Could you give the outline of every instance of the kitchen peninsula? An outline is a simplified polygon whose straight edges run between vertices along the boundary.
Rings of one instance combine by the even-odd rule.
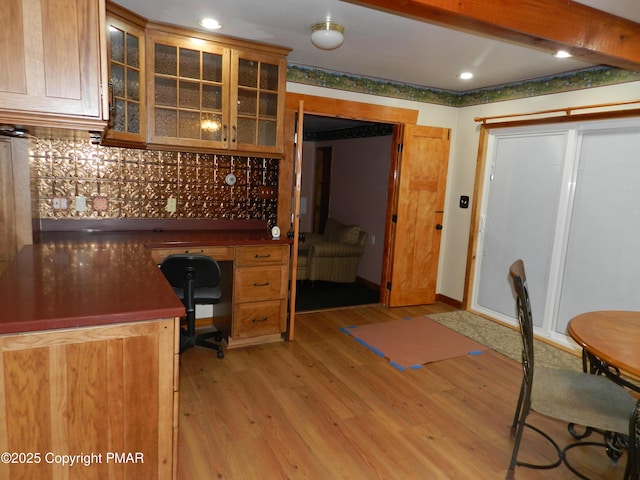
[[[114,463],[98,462],[82,467],[83,478],[175,478],[177,433],[179,321],[185,310],[157,266],[160,257],[174,251],[217,252],[233,277],[229,282],[232,307],[230,344],[238,337],[236,345],[281,339],[286,327],[286,294],[288,283],[289,239],[272,240],[265,223],[248,229],[182,230],[158,228],[128,231],[98,231],[91,229],[72,231],[41,231],[34,244],[25,246],[0,278],[0,301],[4,307],[0,322],[0,391],[0,450],[9,452],[66,455],[85,453],[106,454],[110,452],[141,454],[144,462]],[[53,478],[71,467],[42,460],[37,463],[0,463],[0,478]],[[257,273],[280,282],[254,301],[237,295],[245,295]],[[257,322],[256,331],[242,315],[261,309],[265,318],[278,314],[277,321]]]

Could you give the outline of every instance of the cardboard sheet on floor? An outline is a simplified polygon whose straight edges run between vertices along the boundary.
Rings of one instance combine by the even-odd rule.
[[[489,348],[424,316],[390,322],[386,322],[367,325],[346,327],[341,330],[354,337],[357,342],[389,360],[391,365],[400,370],[419,368],[424,364],[443,360],[467,354],[477,354]]]

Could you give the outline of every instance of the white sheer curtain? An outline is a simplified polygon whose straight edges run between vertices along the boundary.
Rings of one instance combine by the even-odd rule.
[[[567,324],[573,316],[586,311],[606,309],[640,310],[640,296],[637,280],[640,264],[640,118],[566,125],[504,129],[490,132],[484,176],[484,198],[480,201],[481,218],[476,255],[477,260],[471,303],[472,309],[515,323],[515,303],[508,276],[509,264],[521,257],[526,265],[535,324],[539,332],[561,341],[565,337]]]
[[[556,331],[565,334],[568,321],[577,314],[594,310],[640,310],[640,291],[638,280],[640,269],[640,134],[640,127],[632,127],[590,131],[585,131],[581,138],[575,188],[557,320]]]
[[[535,325],[540,326],[542,322],[549,274],[549,265],[551,257],[567,140],[567,131],[555,132],[543,132],[519,135],[496,135],[492,158],[492,167],[488,177],[488,194],[484,217],[477,299],[477,306],[512,317],[515,315],[515,302],[508,274],[509,265],[518,258],[523,258],[526,267]]]

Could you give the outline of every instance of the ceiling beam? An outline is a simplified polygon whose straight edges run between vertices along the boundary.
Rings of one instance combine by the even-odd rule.
[[[569,51],[573,56],[594,64],[603,64],[634,71],[640,71],[640,24],[569,0],[359,0],[343,0],[348,2],[427,22],[542,49],[552,52],[561,49]]]

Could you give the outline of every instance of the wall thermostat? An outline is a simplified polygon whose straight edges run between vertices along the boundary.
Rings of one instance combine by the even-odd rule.
[[[233,173],[229,173],[225,178],[225,183],[230,186],[233,186],[236,182],[236,177]]]

